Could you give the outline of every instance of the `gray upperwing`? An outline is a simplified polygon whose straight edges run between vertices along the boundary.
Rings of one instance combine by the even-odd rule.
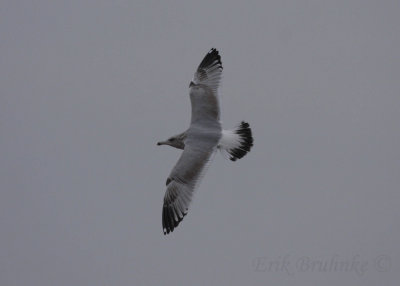
[[[164,234],[171,232],[176,228],[186,214],[194,192],[208,165],[216,149],[221,136],[220,111],[219,100],[217,92],[222,73],[222,65],[220,55],[216,49],[211,49],[200,64],[189,87],[192,110],[191,124],[188,130],[185,132],[184,149],[181,156],[171,172],[167,180],[167,188],[164,199],[162,219]]]
[[[191,124],[197,124],[195,123],[206,124],[210,124],[215,121],[219,122],[220,118],[220,110],[219,101],[218,97],[214,94],[210,88],[204,85],[191,86],[190,91],[191,107],[192,111],[191,116]]]
[[[164,234],[171,232],[177,227],[180,222],[187,213],[193,194],[209,163],[216,149],[215,147],[207,148],[208,149],[194,148],[186,145],[184,151],[176,164],[167,180],[167,189],[165,194],[162,215],[162,222]]]
[[[223,69],[220,55],[216,49],[211,49],[201,62],[190,85],[190,95],[192,110],[192,114],[191,123],[194,123],[204,121],[220,121],[220,110],[218,93],[218,89],[222,74]]]

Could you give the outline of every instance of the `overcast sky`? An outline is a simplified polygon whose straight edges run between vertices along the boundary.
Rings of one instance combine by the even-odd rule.
[[[315,0],[226,1],[49,1],[2,0],[0,6],[0,283],[5,286],[144,285],[398,285],[400,265],[400,2],[360,0],[319,1]],[[188,215],[172,234],[163,236],[161,224],[161,214],[166,178],[180,155],[180,150],[156,146],[156,142],[187,129],[190,119],[188,85],[200,61],[212,46],[220,51],[224,68],[221,89],[223,126],[230,129],[244,119],[251,124],[255,141],[253,150],[241,160],[232,162],[217,154],[195,196]]]

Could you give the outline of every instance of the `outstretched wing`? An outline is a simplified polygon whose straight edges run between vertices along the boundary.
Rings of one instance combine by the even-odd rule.
[[[207,54],[202,61],[198,67],[191,84],[198,85],[200,84],[208,87],[216,94],[218,89],[222,74],[223,67],[222,66],[221,58],[218,51],[213,47]]]
[[[192,109],[192,117],[191,122],[204,121],[208,120],[215,121],[219,121],[220,117],[220,111],[218,94],[217,92],[221,78],[223,69],[219,52],[213,47],[204,58],[197,69],[193,79],[190,84],[190,94]]]
[[[180,222],[187,213],[194,192],[205,172],[209,163],[211,160],[216,149],[215,147],[208,148],[205,150],[200,148],[196,148],[186,145],[184,151],[176,164],[166,182],[167,188],[164,199],[162,215],[162,222],[164,234],[171,232],[177,227]]]
[[[222,72],[222,65],[220,55],[216,49],[211,49],[201,62],[190,85],[190,94],[192,109],[191,125],[186,132],[185,148],[181,156],[172,171],[166,182],[167,188],[164,199],[162,218],[163,230],[165,235],[173,231],[187,213],[193,194],[209,163],[216,150],[221,134],[221,125],[219,121],[220,107],[217,92]]]

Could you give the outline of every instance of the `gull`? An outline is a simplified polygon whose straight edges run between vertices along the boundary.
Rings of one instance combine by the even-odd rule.
[[[233,130],[223,130],[220,121],[220,108],[219,97],[217,92],[221,78],[223,68],[220,55],[216,48],[212,48],[206,55],[198,67],[193,79],[189,85],[189,91],[191,103],[191,122],[187,130],[164,141],[158,142],[157,145],[165,145],[184,150],[166,181],[167,190],[164,197],[162,215],[162,224],[164,235],[173,231],[179,224],[187,213],[194,193],[216,151],[219,150],[233,161],[241,158],[247,154],[253,145],[252,131],[248,123],[243,121]]]

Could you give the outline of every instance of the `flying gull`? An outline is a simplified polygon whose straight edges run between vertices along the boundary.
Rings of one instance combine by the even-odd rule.
[[[253,145],[252,131],[248,123],[243,121],[234,130],[223,130],[221,126],[219,97],[217,92],[223,69],[219,52],[214,48],[209,51],[200,64],[189,86],[189,91],[191,103],[191,120],[189,128],[182,133],[171,137],[167,141],[158,142],[157,145],[168,145],[183,150],[181,156],[166,180],[167,189],[165,194],[162,213],[162,223],[164,235],[172,232],[178,225],[186,214],[194,192],[206,170],[217,149],[228,156],[230,160],[235,161],[246,155]]]

